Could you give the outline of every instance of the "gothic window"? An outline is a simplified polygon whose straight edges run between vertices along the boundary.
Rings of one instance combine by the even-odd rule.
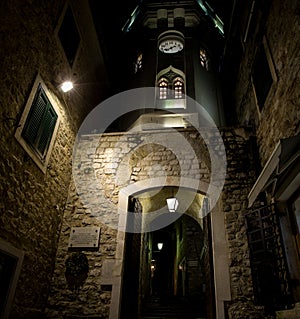
[[[175,96],[175,99],[181,99],[183,96],[183,80],[179,77],[175,78],[175,79],[173,83],[174,92]]]
[[[137,73],[140,68],[141,70],[142,66],[142,53],[139,53],[137,59],[134,64],[134,73]]]
[[[182,78],[181,77],[177,77],[174,79],[170,79],[166,77],[162,77],[158,82],[159,92],[159,99],[181,99],[183,98],[184,90],[184,82]]]
[[[184,94],[186,90],[185,89],[185,74],[180,70],[170,65],[170,66],[160,71],[157,75],[156,81],[157,91],[157,105],[163,109],[186,109],[186,103]]]
[[[159,99],[181,99],[183,98],[184,88],[184,83],[182,78],[180,77],[176,77],[175,79],[171,80],[170,78],[164,77],[158,81],[159,93]]]
[[[159,81],[158,85],[159,89],[159,99],[167,99],[168,93],[167,95],[168,89],[168,83],[167,79],[163,78],[162,77]]]
[[[209,70],[209,61],[206,50],[205,51],[202,47],[199,52],[200,63],[202,67],[206,69],[207,70]]]
[[[44,84],[40,80],[39,76],[36,80],[30,96],[28,100],[21,118],[20,123],[17,129],[15,136],[19,142],[39,167],[45,172],[50,154],[50,150],[53,144],[55,135],[59,122],[59,113],[54,103],[50,101],[50,95]]]

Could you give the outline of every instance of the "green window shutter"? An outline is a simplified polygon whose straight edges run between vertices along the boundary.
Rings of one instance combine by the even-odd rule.
[[[22,136],[25,140],[43,161],[45,157],[54,131],[55,126],[58,116],[53,107],[49,101],[43,89],[40,85],[34,98],[30,111],[28,115],[22,132]]]
[[[57,115],[51,104],[49,103],[45,112],[40,126],[39,139],[37,145],[37,149],[41,156],[43,157],[45,156],[48,149],[49,144],[51,140],[56,122],[57,118]]]
[[[37,92],[35,96],[29,113],[27,117],[26,121],[22,134],[23,137],[26,141],[28,143],[32,146],[34,146],[38,133],[40,125],[41,122],[47,105],[47,100],[43,97],[41,89],[41,87],[39,87]]]

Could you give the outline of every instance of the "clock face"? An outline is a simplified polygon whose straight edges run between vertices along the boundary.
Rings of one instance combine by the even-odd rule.
[[[173,39],[164,39],[166,40],[162,40],[159,45],[159,49],[161,52],[168,53],[176,53],[182,50],[183,48],[183,42],[179,41],[181,40]]]

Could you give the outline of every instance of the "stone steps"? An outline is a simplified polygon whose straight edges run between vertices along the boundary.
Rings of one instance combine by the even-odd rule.
[[[203,315],[203,310],[202,312],[198,304],[193,304],[188,302],[188,301],[177,298],[171,297],[167,298],[151,297],[142,307],[141,315],[139,319],[206,319]]]

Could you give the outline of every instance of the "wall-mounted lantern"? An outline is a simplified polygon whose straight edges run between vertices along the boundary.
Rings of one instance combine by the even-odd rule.
[[[169,212],[176,212],[176,211],[178,207],[179,203],[177,199],[178,198],[173,197],[172,198],[168,198],[166,199]]]

